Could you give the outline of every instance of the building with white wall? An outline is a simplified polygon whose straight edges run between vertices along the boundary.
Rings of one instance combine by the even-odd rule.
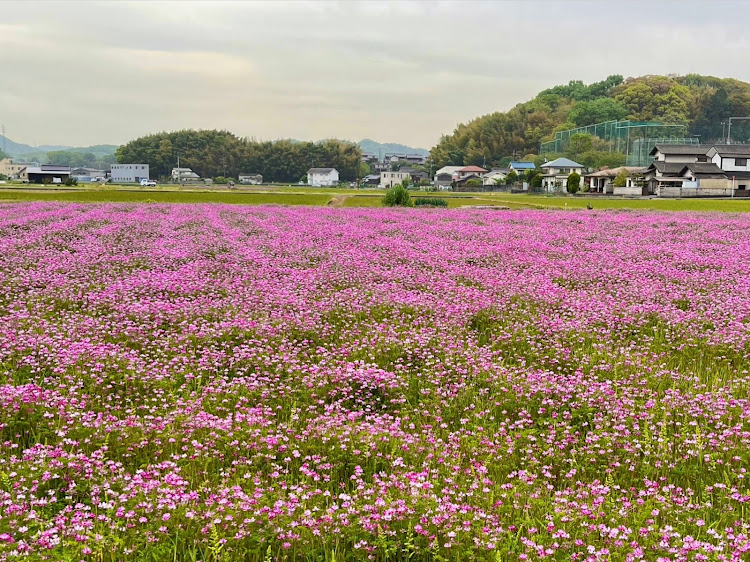
[[[112,183],[139,183],[143,179],[150,179],[149,172],[149,164],[113,164],[111,167],[111,179]]]
[[[400,171],[389,171],[385,172],[381,172],[380,177],[380,184],[382,187],[389,188],[393,187],[395,185],[403,183],[403,180],[407,178],[411,179],[411,174],[407,171],[402,172]]]
[[[307,177],[307,185],[318,187],[329,186],[334,186],[338,185],[339,179],[339,172],[334,168],[312,168],[308,170]]]
[[[567,186],[568,176],[574,172],[582,176],[585,171],[585,166],[566,158],[559,158],[541,165],[542,173],[542,186],[544,191],[549,192],[563,192],[567,191]]]

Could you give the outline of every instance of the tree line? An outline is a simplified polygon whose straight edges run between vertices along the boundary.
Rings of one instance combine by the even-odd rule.
[[[183,130],[153,134],[136,139],[118,148],[116,154],[118,164],[141,163],[149,164],[152,177],[164,178],[171,175],[171,170],[177,166],[178,156],[180,167],[189,168],[205,179],[218,177],[237,178],[241,173],[262,174],[265,182],[295,183],[306,177],[308,169],[315,167],[330,167],[338,169],[341,181],[351,181],[357,179],[360,173],[361,150],[355,143],[334,139],[315,142],[301,142],[289,140],[259,141],[239,137],[228,131],[210,130]]]

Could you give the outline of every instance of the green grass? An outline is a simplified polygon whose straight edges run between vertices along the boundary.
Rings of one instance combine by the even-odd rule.
[[[310,188],[298,186],[261,186],[257,191],[189,189],[166,185],[153,190],[143,191],[115,186],[105,189],[84,187],[66,188],[56,186],[35,191],[26,186],[12,186],[0,188],[0,200],[28,201],[124,202],[192,203],[221,203],[255,205],[266,204],[323,206],[328,204],[334,195],[346,196],[343,207],[378,207],[382,205],[383,190],[361,190],[330,188]],[[642,210],[750,212],[750,199],[623,199],[592,197],[553,196],[482,192],[475,193],[455,192],[412,192],[412,198],[438,196],[447,200],[450,208],[483,205],[493,205],[506,206],[512,209],[529,208],[581,209],[590,204],[594,209],[638,209]]]
[[[37,191],[16,191],[0,190],[0,200],[27,201],[113,202],[145,202],[168,203],[220,203],[254,205],[267,204],[294,205],[326,205],[332,197],[326,194],[272,193],[203,192],[176,191],[153,191],[145,192],[113,190],[55,192]]]

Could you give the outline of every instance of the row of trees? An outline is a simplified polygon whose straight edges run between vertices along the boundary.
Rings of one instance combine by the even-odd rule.
[[[184,130],[175,132],[152,134],[132,141],[120,147],[116,154],[118,163],[148,163],[154,177],[167,177],[177,165],[178,154],[181,167],[190,168],[202,177],[236,177],[243,173],[258,173],[263,175],[264,181],[297,182],[313,167],[332,167],[338,169],[341,181],[351,181],[357,179],[361,173],[361,151],[355,143],[333,139],[317,142],[299,142],[290,140],[268,141],[261,142],[239,137],[227,131],[209,130]]]
[[[45,160],[47,164],[75,167],[86,167],[100,169],[106,165],[112,164],[116,162],[116,158],[115,154],[103,155],[99,155],[89,152],[84,153],[72,151],[53,151],[46,153]]]
[[[730,116],[750,116],[750,84],[733,79],[723,79],[692,74],[680,77],[650,76],[624,79],[618,74],[601,81],[590,85],[577,81],[545,90],[531,100],[516,106],[506,113],[498,112],[479,117],[466,124],[459,124],[452,134],[443,136],[430,153],[433,166],[458,165],[504,166],[511,154],[516,159],[529,159],[538,151],[540,143],[553,139],[555,132],[612,120],[654,121],[685,125],[691,134],[699,135],[702,142],[713,142],[725,136],[723,123]],[[621,165],[621,157],[609,156],[609,148],[597,145],[597,139],[592,139],[593,145],[586,150],[572,149],[580,163],[596,167]],[[743,142],[750,140],[750,122],[740,122],[732,125],[732,141]]]

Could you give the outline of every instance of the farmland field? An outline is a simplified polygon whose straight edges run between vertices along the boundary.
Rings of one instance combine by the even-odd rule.
[[[0,203],[0,560],[183,561],[523,560],[632,561],[743,561],[750,557],[750,215],[632,211],[456,210],[35,202]]]

